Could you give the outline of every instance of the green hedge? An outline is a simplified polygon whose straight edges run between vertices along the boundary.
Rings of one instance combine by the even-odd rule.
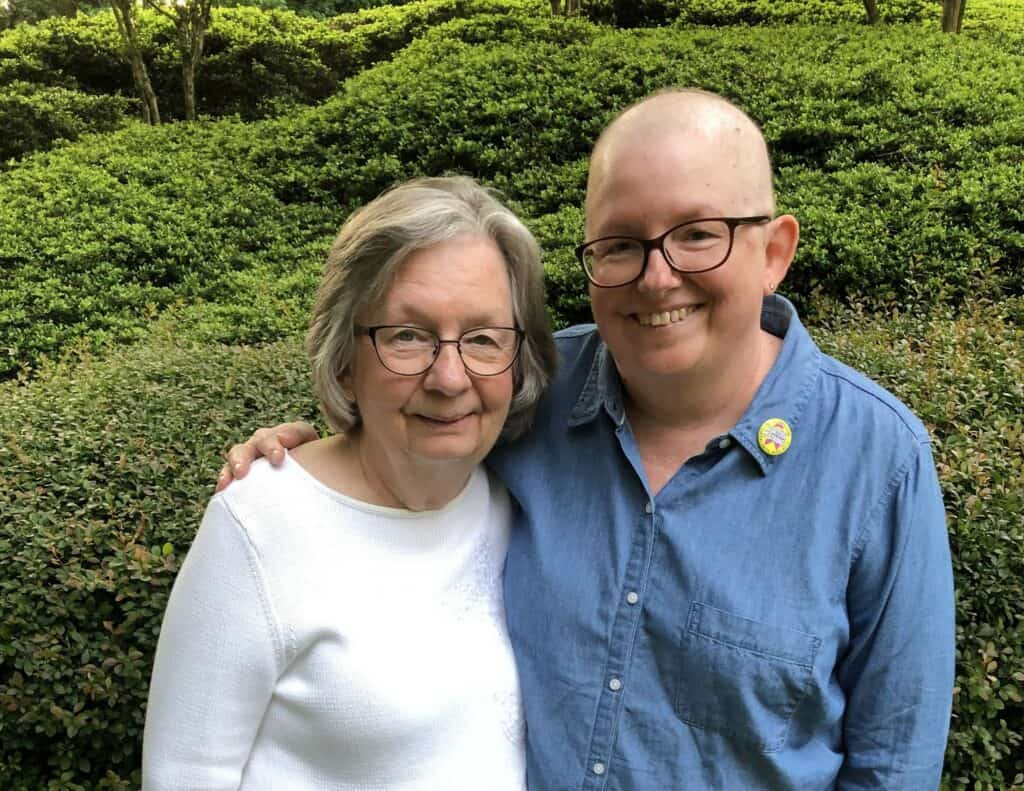
[[[0,738],[0,788],[13,789],[137,788],[145,698],[158,627],[174,573],[190,543],[220,463],[215,451],[260,425],[317,415],[298,338],[293,337],[257,349],[194,342],[188,328],[164,319],[143,344],[73,366],[47,365],[29,385],[0,385],[5,407],[0,416]],[[949,519],[957,585],[958,630],[957,687],[945,785],[957,788],[1009,788],[1023,768],[1020,746],[1024,731],[1024,540],[1024,330],[997,305],[969,301],[957,315],[947,309],[887,319],[822,298],[822,324],[812,331],[825,348],[894,389],[931,427]]]
[[[598,132],[616,111],[652,90],[671,84],[698,85],[730,95],[762,121],[775,157],[781,207],[799,214],[806,232],[790,282],[798,301],[819,289],[838,296],[865,293],[910,304],[957,300],[969,293],[1020,293],[1024,285],[1024,48],[1001,50],[984,39],[956,38],[918,29],[791,28],[621,32],[584,35],[576,42],[473,46],[438,35],[416,42],[397,58],[351,80],[345,92],[289,127],[305,137],[304,149],[322,151],[322,166],[303,154],[291,156],[270,140],[256,155],[272,173],[301,168],[306,199],[323,201],[342,194],[351,204],[369,199],[397,177],[450,169],[475,174],[502,188],[528,216],[538,219],[579,206],[585,183],[585,158]],[[576,267],[566,252],[582,231],[579,226],[570,238],[559,237],[549,264],[568,280]]]
[[[926,422],[934,438],[935,455],[948,514],[957,599],[957,665],[952,726],[943,787],[1016,790],[1024,787],[1024,568],[1024,356],[1024,333],[1020,321],[1024,301],[1017,297],[1001,304],[969,301],[957,317],[948,309],[924,317],[903,315],[887,320],[869,316],[861,310],[831,312],[816,335],[827,352],[866,372],[896,393]]]
[[[311,415],[315,409],[299,344],[290,341],[256,351],[191,344],[169,329],[156,342],[98,363],[85,362],[75,369],[50,368],[31,386],[5,388],[0,435],[0,635],[0,787],[11,790],[138,789],[144,707],[156,637],[171,582],[201,517],[219,462],[215,454],[223,440],[241,435],[254,420],[266,422],[280,414]]]
[[[156,313],[181,304],[208,338],[224,341],[261,342],[298,327],[304,315],[309,283],[315,282],[327,244],[357,199],[342,188],[335,193],[309,192],[324,164],[324,149],[308,135],[321,119],[306,112],[280,124],[246,124],[230,121],[149,128],[140,125],[43,155],[10,170],[0,182],[0,269],[9,275],[9,288],[0,291],[0,378],[66,350],[134,340]],[[515,16],[500,15],[498,24],[513,39],[523,34]],[[370,151],[361,152],[360,179],[376,167]],[[480,35],[480,29],[470,19],[463,24],[467,36]],[[386,184],[402,176],[401,168],[390,169]],[[578,28],[579,23],[555,23],[555,30]]]
[[[138,107],[135,100],[117,95],[91,95],[67,88],[16,81],[0,86],[0,129],[4,130],[0,142],[0,162],[16,158],[28,152],[49,147],[59,141],[72,141],[88,132],[108,132],[125,124],[127,116]]]
[[[545,6],[540,0],[415,0],[400,7],[388,5],[341,15],[326,21],[299,16],[290,11],[246,7],[214,9],[196,85],[198,112],[214,116],[235,115],[247,120],[272,116],[292,106],[314,104],[335,93],[343,80],[381,60],[385,60],[431,27],[447,21],[477,15],[539,16]],[[123,113],[132,113],[137,104],[119,98],[135,96],[129,68],[121,57],[119,36],[113,14],[105,12],[73,18],[54,17],[38,25],[23,25],[0,35],[0,87],[28,83],[39,86],[40,102],[8,109],[14,133],[6,140],[7,157],[47,148],[62,135],[59,128],[47,139],[43,128],[31,135],[19,136],[18,129],[51,112],[43,87],[58,87],[109,98],[104,107],[121,107]],[[165,120],[183,116],[179,59],[172,24],[158,13],[143,11],[138,26],[144,56]],[[94,108],[83,99],[63,99],[64,126],[88,127]]]
[[[239,316],[250,306],[262,312],[241,330],[246,341],[265,340],[295,326],[308,298],[305,287],[316,279],[316,266],[340,220],[336,210],[312,204],[288,205],[279,200],[244,163],[257,128],[234,122],[149,128],[140,124],[105,139],[94,137],[75,146],[39,157],[32,167],[13,168],[3,179],[0,236],[0,267],[9,279],[0,296],[0,369],[13,372],[23,359],[72,347],[90,348],[137,339],[154,315],[184,303],[208,319],[210,303],[239,306]],[[231,317],[219,322],[222,339],[234,340]],[[290,276],[303,269],[308,275],[297,285]]]
[[[866,13],[862,0],[583,0],[582,13],[594,21],[624,28],[652,27],[670,24],[716,26],[744,25],[809,24],[825,25],[866,22]],[[935,16],[935,3],[928,0],[880,0],[878,6],[882,21],[886,23],[907,23]]]
[[[696,84],[730,95],[762,121],[775,155],[780,207],[799,216],[805,232],[787,287],[806,313],[812,294],[870,298],[883,305],[955,304],[969,293],[996,297],[1024,293],[1024,50],[1002,51],[987,39],[955,38],[916,29],[786,28],[784,53],[775,29],[604,32],[582,21],[497,14],[449,21],[387,61],[350,79],[338,96],[317,107],[253,125],[233,121],[152,129],[137,126],[40,156],[10,170],[0,184],[0,264],[10,287],[0,294],[0,377],[34,366],[43,355],[135,338],[155,313],[186,302],[212,338],[241,342],[265,341],[297,326],[304,304],[291,285],[315,280],[323,249],[347,212],[396,181],[420,173],[467,172],[500,188],[539,232],[556,298],[551,308],[559,324],[586,318],[581,279],[570,252],[582,231],[580,216],[589,147],[612,113],[653,89],[670,84]]]

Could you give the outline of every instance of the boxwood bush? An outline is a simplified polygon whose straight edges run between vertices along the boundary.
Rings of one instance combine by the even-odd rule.
[[[1021,299],[1015,297],[1003,303],[970,300],[957,317],[950,308],[921,317],[898,313],[891,319],[874,318],[860,309],[829,312],[816,334],[824,349],[876,378],[912,407],[930,428],[949,524],[957,599],[957,664],[952,725],[943,784],[945,788],[1018,789],[1024,787],[1024,597],[1024,383],[1024,332],[1020,325]]]
[[[128,117],[138,106],[134,99],[118,95],[90,95],[71,89],[21,81],[16,81],[0,86],[0,129],[5,130],[0,142],[0,162],[16,158],[28,152],[46,148],[61,140],[71,141],[88,132],[108,132],[125,124]]]
[[[867,21],[862,0],[586,0],[582,5],[582,12],[594,21],[626,28],[659,26],[668,24],[713,26],[786,24],[797,23],[825,25],[841,23],[857,23]],[[889,23],[905,23],[935,16],[935,3],[928,0],[882,0],[878,5],[882,21]]]
[[[0,189],[4,192],[3,226],[0,232],[0,268],[10,277],[0,296],[0,368],[13,373],[24,359],[73,347],[84,350],[137,339],[153,316],[186,302],[209,321],[208,303],[240,306],[238,313],[251,319],[239,329],[246,341],[266,340],[296,326],[295,311],[305,304],[306,294],[289,278],[300,269],[308,273],[304,286],[316,277],[316,266],[340,220],[332,207],[314,204],[286,205],[243,166],[254,129],[237,122],[149,128],[139,125],[106,139],[94,137],[78,146],[42,156],[32,168],[16,168],[7,174]],[[238,339],[233,318],[220,321],[220,338]],[[13,221],[18,217],[28,225],[19,229]]]
[[[215,451],[259,426],[287,417],[313,419],[316,413],[299,341],[295,336],[254,349],[195,342],[190,330],[164,317],[141,344],[72,366],[47,364],[31,383],[0,385],[5,407],[0,416],[0,699],[0,787],[7,789],[137,788],[147,683],[161,616],[175,572],[190,543],[220,463]],[[1010,788],[1024,769],[1021,747],[1024,726],[1024,527],[1020,521],[1024,492],[1024,330],[999,307],[982,301],[887,318],[822,297],[821,323],[812,331],[824,348],[875,377],[902,397],[930,426],[948,513],[957,585],[958,637],[956,694],[944,785],[951,788]]]
[[[322,167],[302,154],[292,156],[268,138],[256,153],[272,173],[302,169],[305,200],[341,195],[355,203],[369,199],[394,180],[416,172],[466,171],[497,185],[530,217],[539,218],[579,205],[585,183],[585,158],[598,132],[616,111],[652,90],[672,84],[699,85],[732,97],[763,122],[775,159],[781,207],[797,212],[807,231],[791,281],[798,301],[819,287],[837,296],[867,293],[911,303],[956,300],[968,293],[1020,293],[1024,282],[1024,216],[1022,212],[1024,120],[1024,49],[994,50],[990,42],[913,29],[788,28],[598,33],[570,42],[476,46],[438,34],[417,42],[395,59],[353,79],[343,93],[303,118],[304,147],[324,152]]]
[[[237,437],[253,419],[270,420],[276,414],[312,415],[314,407],[299,344],[287,341],[258,350],[234,349],[184,342],[177,332],[165,332],[153,342],[100,363],[84,362],[74,369],[49,367],[31,387],[7,387],[0,425],[0,481],[0,775],[3,789],[138,789],[144,707],[156,638],[173,575],[187,549],[211,490],[218,448],[228,437]]]
[[[399,7],[388,5],[344,14],[325,21],[286,11],[247,7],[214,9],[196,85],[198,112],[213,116],[236,115],[247,120],[272,116],[292,106],[315,104],[337,91],[346,78],[393,54],[430,28],[446,21],[484,14],[510,17],[539,16],[546,7],[541,0],[417,0]],[[0,35],[0,87],[30,83],[38,86],[36,104],[6,110],[13,123],[6,147],[8,157],[47,148],[70,128],[92,128],[94,114],[98,128],[114,128],[105,120],[111,109],[120,108],[122,114],[135,115],[134,90],[129,69],[120,54],[120,40],[113,14],[108,11],[74,18],[54,17],[36,25],[23,25]],[[172,24],[158,13],[143,10],[138,24],[145,59],[165,120],[183,116],[179,59]],[[21,135],[19,131],[39,117],[50,118],[54,101],[41,87],[59,87],[92,95],[107,97],[107,101],[62,98],[60,124],[42,124],[31,134]]]
[[[301,313],[290,284],[314,279],[322,252],[345,213],[396,181],[420,173],[467,172],[497,186],[537,228],[549,252],[549,275],[557,290],[552,312],[563,322],[582,317],[581,280],[568,250],[583,231],[579,221],[589,147],[611,114],[655,88],[675,84],[697,84],[730,95],[762,121],[775,155],[780,207],[799,216],[806,232],[788,284],[801,309],[813,311],[810,294],[870,298],[882,305],[954,304],[969,293],[997,298],[1024,290],[1024,50],[1002,51],[987,41],[907,29],[787,28],[784,56],[776,29],[606,32],[580,21],[493,14],[442,24],[394,57],[348,80],[338,95],[317,107],[253,125],[234,121],[153,129],[138,126],[64,148],[13,167],[0,184],[0,264],[11,286],[0,295],[0,375],[10,375],[68,347],[134,339],[154,314],[180,302],[202,303],[203,324],[213,337],[248,342],[272,338]],[[282,308],[272,313],[229,308],[269,300]]]

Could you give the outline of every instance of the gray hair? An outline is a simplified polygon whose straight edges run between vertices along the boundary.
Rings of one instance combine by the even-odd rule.
[[[553,375],[558,360],[545,308],[541,249],[531,233],[515,215],[473,179],[462,176],[414,179],[391,189],[353,213],[340,230],[328,254],[306,338],[306,351],[311,363],[313,384],[329,427],[338,432],[349,432],[362,422],[355,401],[338,380],[347,372],[355,354],[355,317],[382,299],[402,263],[413,253],[461,236],[491,239],[502,254],[510,279],[515,322],[526,334],[513,370],[514,382],[513,398],[502,436],[505,440],[518,437],[529,427],[540,396]]]

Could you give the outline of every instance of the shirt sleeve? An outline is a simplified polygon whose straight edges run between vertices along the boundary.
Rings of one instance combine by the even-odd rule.
[[[904,789],[911,791],[938,788],[951,712],[955,651],[954,603],[951,561],[943,503],[929,444],[923,442],[900,474],[890,484],[861,540],[863,545],[852,569],[847,598],[850,626],[850,645],[836,672],[847,698],[843,725],[845,757],[836,787],[841,791],[860,789]]]
[[[143,745],[143,790],[188,789],[195,791],[237,789],[277,679],[280,641],[255,549],[222,498],[215,498],[209,505],[200,528],[173,587],[161,629],[150,687]]]

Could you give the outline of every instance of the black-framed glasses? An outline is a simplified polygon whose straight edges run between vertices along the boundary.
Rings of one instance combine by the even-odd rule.
[[[645,270],[652,250],[659,249],[669,266],[678,271],[689,274],[707,272],[722,266],[730,256],[737,226],[769,223],[772,218],[766,215],[743,217],[716,217],[691,220],[672,227],[659,236],[646,240],[623,236],[609,236],[585,242],[576,248],[576,255],[589,281],[597,287],[617,287],[629,284],[640,278]]]
[[[525,332],[516,327],[477,327],[465,331],[457,339],[443,340],[432,330],[410,325],[385,325],[367,326],[355,325],[355,334],[369,336],[379,361],[385,368],[393,373],[406,376],[418,376],[428,371],[439,355],[442,344],[454,344],[467,371],[478,376],[495,376],[508,370],[517,358]]]

